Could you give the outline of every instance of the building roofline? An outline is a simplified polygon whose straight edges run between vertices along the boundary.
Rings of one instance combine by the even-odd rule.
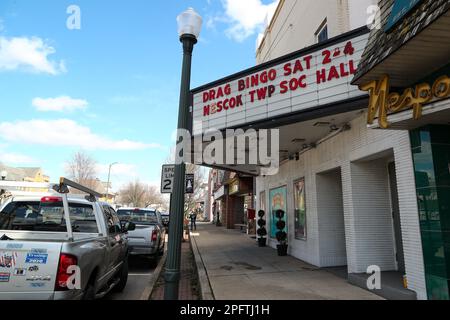
[[[274,13],[269,24],[264,31],[264,33],[263,37],[258,45],[256,52],[260,51],[261,48],[264,43],[268,33],[272,30],[274,24],[277,19],[282,8],[285,2],[285,0],[280,0]]]

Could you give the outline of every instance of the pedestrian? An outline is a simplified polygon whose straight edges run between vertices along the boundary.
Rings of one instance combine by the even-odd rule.
[[[196,230],[196,224],[197,214],[195,212],[191,212],[191,214],[189,215],[191,222],[191,231]]]
[[[222,225],[220,219],[220,213],[221,212],[217,211],[216,226],[220,227]]]

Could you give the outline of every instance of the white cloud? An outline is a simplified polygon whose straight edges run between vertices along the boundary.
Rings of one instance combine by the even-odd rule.
[[[263,4],[261,0],[223,0],[222,3],[225,9],[225,14],[230,20],[231,26],[225,31],[226,35],[235,40],[241,42],[256,33],[263,31],[266,21],[270,21],[276,9],[279,0],[275,0],[269,4]],[[214,21],[209,20],[208,23],[213,23]]]
[[[73,111],[77,109],[84,109],[88,106],[88,102],[86,100],[78,99],[74,99],[68,96],[62,96],[55,98],[42,98],[38,97],[33,99],[32,104],[38,111],[46,112],[51,111],[63,112],[64,111]]]
[[[0,155],[0,163],[3,163],[12,165],[31,164],[36,163],[36,160],[26,155],[14,153],[3,153],[3,151]]]
[[[140,150],[152,148],[157,148],[164,149],[161,145],[152,143],[148,144],[129,140],[113,140],[96,134],[91,132],[90,128],[80,125],[74,121],[66,119],[61,119],[57,120],[41,120],[19,121],[14,123],[6,122],[0,123],[0,136],[5,140],[10,142],[54,146],[61,146],[76,147],[91,150],[97,149],[104,150]]]
[[[59,61],[49,60],[49,56],[55,53],[56,51],[53,47],[40,38],[36,37],[26,38],[28,37],[19,37],[7,38],[0,35],[0,71],[6,71],[21,70],[38,73],[45,73],[53,75],[66,72],[64,61]]]

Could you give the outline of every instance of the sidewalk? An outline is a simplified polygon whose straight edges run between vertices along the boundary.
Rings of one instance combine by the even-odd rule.
[[[189,240],[182,242],[181,251],[180,281],[179,288],[179,300],[199,300],[198,283],[197,274],[196,274],[194,257],[192,253],[190,245]],[[164,287],[165,283],[164,278],[164,266],[162,266],[162,270],[156,283],[154,287],[151,295],[150,300],[164,300]],[[165,261],[161,261],[162,264]]]
[[[195,260],[202,262],[207,275],[206,280],[201,281],[202,291],[211,289],[215,299],[220,300],[321,300],[325,299],[342,300],[380,300],[380,297],[350,284],[346,280],[336,276],[329,272],[310,265],[292,257],[279,257],[274,249],[268,247],[262,248],[258,247],[255,240],[237,230],[230,230],[210,224],[198,224],[198,231],[191,234],[194,254],[198,255]]]

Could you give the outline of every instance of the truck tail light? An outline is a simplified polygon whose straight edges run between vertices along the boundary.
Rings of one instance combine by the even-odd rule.
[[[157,230],[153,230],[152,233],[151,240],[152,242],[156,242],[157,240]]]
[[[45,196],[47,197],[42,197],[41,199],[41,203],[61,203],[63,201],[61,197],[51,196]]]
[[[68,279],[73,275],[67,273],[70,266],[76,266],[77,264],[77,258],[74,256],[66,254],[61,254],[60,256],[58,268],[57,273],[55,288],[55,291],[65,291],[69,290],[67,283]]]

